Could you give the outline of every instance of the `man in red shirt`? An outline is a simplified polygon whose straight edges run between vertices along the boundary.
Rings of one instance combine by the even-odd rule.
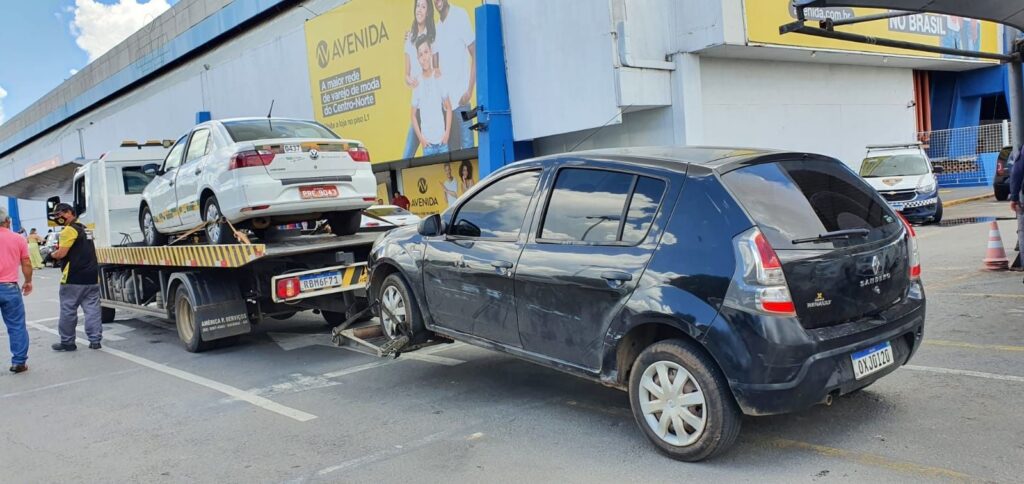
[[[399,192],[396,191],[394,196],[392,199],[392,204],[408,211],[410,204],[410,200]]]
[[[27,371],[27,356],[29,345],[29,339],[25,321],[25,311],[23,298],[32,292],[32,267],[28,252],[27,241],[19,235],[10,230],[11,219],[5,210],[0,209],[0,313],[6,326],[12,357],[11,372],[16,373]],[[24,286],[19,290],[18,281],[18,271],[19,265],[24,276]]]

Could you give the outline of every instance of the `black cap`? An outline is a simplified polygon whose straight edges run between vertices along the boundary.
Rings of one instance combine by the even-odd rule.
[[[58,215],[63,212],[68,211],[75,215],[75,210],[70,204],[66,203],[60,203],[56,205],[56,206],[50,214],[54,216]]]

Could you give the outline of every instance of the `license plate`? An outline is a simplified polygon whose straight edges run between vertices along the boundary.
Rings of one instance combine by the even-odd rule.
[[[851,356],[854,371],[854,375],[857,380],[881,370],[893,364],[894,358],[892,348],[890,342],[885,342],[875,346],[853,353]]]
[[[302,147],[297,144],[285,144],[287,145],[282,145],[282,149],[284,153],[302,153]]]
[[[905,207],[905,203],[897,202],[888,202],[889,206],[894,210],[898,211],[902,211]]]
[[[300,288],[301,292],[305,292],[340,286],[342,285],[342,276],[341,272],[336,271],[324,273],[300,276]]]
[[[299,188],[301,199],[312,199],[333,198],[338,197],[339,192],[336,186],[308,186]]]

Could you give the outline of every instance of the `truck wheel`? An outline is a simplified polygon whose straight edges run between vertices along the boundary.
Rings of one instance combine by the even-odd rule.
[[[336,212],[329,213],[326,218],[331,228],[331,232],[337,236],[351,235],[355,233],[359,230],[362,218],[360,210],[352,210],[354,211]]]
[[[167,236],[159,232],[155,225],[154,218],[148,205],[144,205],[140,217],[140,228],[143,234],[144,241],[147,246],[161,246],[166,245],[168,238]]]
[[[107,307],[101,307],[101,322],[104,324],[108,323],[113,322],[115,318],[116,312],[115,308]]]
[[[232,244],[236,242],[234,235],[230,227],[227,223],[222,222],[220,223],[207,223],[205,230],[209,244]],[[206,222],[222,219],[222,213],[215,195],[206,200],[203,212],[203,221]]]
[[[385,278],[380,287],[378,298],[380,302],[380,321],[383,334],[391,340],[398,338],[402,333],[410,336],[410,344],[417,344],[426,341],[429,336],[425,328],[422,317],[411,291],[405,281],[399,273],[393,273]]]
[[[175,303],[175,316],[177,331],[180,339],[185,346],[186,350],[193,353],[205,351],[212,346],[212,342],[202,341],[200,329],[197,321],[195,317],[194,303],[185,288],[179,287],[176,292]]]
[[[690,462],[700,461],[723,451],[732,445],[738,434],[741,424],[741,413],[732,396],[727,382],[711,359],[692,343],[681,339],[658,341],[645,349],[633,363],[629,383],[630,404],[635,418],[643,433],[660,451],[673,459]]]

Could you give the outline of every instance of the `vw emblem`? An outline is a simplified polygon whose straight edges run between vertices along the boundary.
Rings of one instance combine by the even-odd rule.
[[[871,265],[873,275],[880,275],[882,268],[882,263],[877,255],[873,257]]]
[[[314,149],[309,150],[309,155],[312,160],[314,160],[318,159],[319,155],[319,154],[318,150]]]

